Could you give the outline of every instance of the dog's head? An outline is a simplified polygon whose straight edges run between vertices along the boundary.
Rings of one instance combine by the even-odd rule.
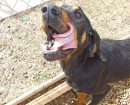
[[[100,44],[100,40],[99,36],[96,31],[93,30],[89,20],[80,7],[76,6],[72,6],[64,5],[60,7],[51,4],[47,6],[42,8],[42,22],[41,29],[46,33],[47,37],[47,41],[44,46],[44,52],[43,54],[45,59],[50,60],[48,61],[61,60],[70,60],[72,55],[76,53],[81,53],[85,50],[87,49],[88,51],[88,56],[93,57],[97,54],[98,55],[100,56],[100,47],[99,49]]]

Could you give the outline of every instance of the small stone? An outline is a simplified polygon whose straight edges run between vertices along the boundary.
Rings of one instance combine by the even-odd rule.
[[[72,103],[74,103],[73,99],[71,102]]]
[[[0,33],[4,32],[2,31],[4,30],[0,29]]]
[[[0,96],[5,90],[5,88],[4,87],[0,87]]]
[[[27,75],[23,77],[26,79],[29,77]]]
[[[12,35],[13,34],[19,30],[16,28],[12,28],[11,31]]]
[[[37,66],[37,64],[33,63],[32,65],[32,69],[35,70],[36,70]]]
[[[0,54],[0,59],[4,58],[3,57],[3,54]]]
[[[14,67],[12,67],[11,70],[14,71]]]
[[[27,75],[27,72],[24,72],[23,75]]]
[[[11,28],[10,24],[8,27],[9,28]]]
[[[121,101],[121,105],[127,105],[127,102],[123,101],[122,103]]]
[[[27,16],[22,16],[21,19],[22,22],[25,22],[29,20],[29,17]]]

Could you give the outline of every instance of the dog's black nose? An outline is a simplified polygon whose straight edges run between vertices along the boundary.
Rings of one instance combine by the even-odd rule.
[[[59,13],[59,8],[55,5],[50,5],[48,6],[49,12],[50,14],[54,16],[57,16]]]
[[[59,13],[59,8],[55,5],[49,5],[47,6],[46,6],[41,9],[42,13],[46,14],[47,13],[51,16],[57,16]]]
[[[53,15],[58,15],[58,10],[56,8],[52,8],[51,12],[52,12]]]

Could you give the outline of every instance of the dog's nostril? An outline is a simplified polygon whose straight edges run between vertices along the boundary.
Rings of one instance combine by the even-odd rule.
[[[44,7],[40,10],[44,13],[47,11],[47,7]]]
[[[52,11],[53,16],[54,15],[58,15],[58,11],[57,10],[53,8]]]

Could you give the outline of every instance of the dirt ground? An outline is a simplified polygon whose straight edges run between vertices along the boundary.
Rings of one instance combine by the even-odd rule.
[[[40,9],[44,4],[29,10],[23,12],[16,15],[0,21],[0,104],[5,103],[15,98],[28,91],[34,87],[42,82],[48,80],[46,79],[51,78],[61,71],[60,65],[59,65],[58,61],[54,62],[48,62],[42,58],[42,51],[41,44],[45,42],[45,34],[40,32],[39,28],[41,13]],[[121,39],[126,38],[130,36],[130,0],[102,0],[98,1],[94,0],[74,0],[76,1],[68,0],[56,0],[54,1],[57,5],[66,4],[70,4],[77,5],[81,6],[84,11],[90,20],[93,26],[97,31],[102,38],[117,39]],[[99,105],[130,105],[130,79],[126,80],[111,84],[112,88],[108,94]],[[75,100],[71,92],[51,102],[50,105],[70,105],[71,101],[73,104],[73,99]]]

